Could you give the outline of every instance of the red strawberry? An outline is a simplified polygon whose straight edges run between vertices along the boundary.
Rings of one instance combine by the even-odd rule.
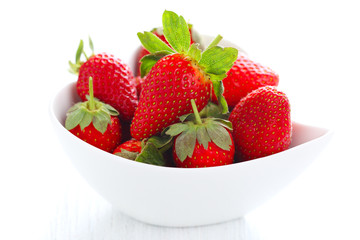
[[[112,152],[120,143],[121,139],[121,126],[120,121],[117,116],[118,112],[112,107],[99,101],[95,100],[93,94],[92,79],[90,76],[89,81],[89,85],[90,93],[89,100],[85,102],[79,102],[70,108],[67,113],[67,117],[65,122],[65,126],[70,132],[84,141],[96,147],[108,152]]]
[[[267,86],[277,86],[279,82],[279,76],[274,71],[267,67],[253,61],[244,55],[240,55],[232,67],[227,74],[227,77],[223,79],[224,91],[223,95],[227,102],[230,107],[234,107],[240,100],[242,98],[252,91],[260,87]],[[212,101],[216,102],[216,97],[213,93],[212,97]]]
[[[141,75],[140,68],[141,63],[140,60],[145,56],[151,53],[142,46],[140,46],[136,52],[135,73],[136,76],[140,76]],[[170,46],[163,33],[163,31],[161,27],[159,28],[154,28],[151,32],[159,38],[168,45]],[[200,43],[200,40],[197,33],[193,31],[192,26],[193,25],[189,24],[189,30],[191,39],[191,44],[196,43]]]
[[[166,133],[171,136],[176,136],[173,149],[173,156],[176,166],[192,168],[197,167],[207,167],[225,165],[233,163],[235,149],[233,140],[229,130],[231,130],[231,123],[225,120],[216,118],[207,118],[201,119],[197,110],[194,99],[191,103],[195,113],[184,117],[182,120],[190,119],[187,121],[175,124],[170,126]]]
[[[141,147],[141,141],[138,141],[134,139],[131,139],[119,145],[112,153],[129,159],[135,160],[138,154],[140,154],[142,148]]]
[[[140,104],[135,114],[131,127],[131,134],[133,138],[140,139],[147,138],[160,132],[166,127],[178,121],[178,117],[191,111],[190,99],[195,98],[201,110],[206,105],[209,99],[210,82],[206,80],[204,76],[192,65],[190,61],[180,54],[174,54],[160,60],[150,72],[149,76],[146,80],[141,93],[139,102]]]
[[[151,33],[147,32],[137,34],[143,44],[152,54],[148,55],[142,59],[142,75],[147,75],[141,93],[138,106],[131,124],[131,134],[133,138],[140,140],[158,134],[166,127],[178,121],[178,117],[193,111],[190,103],[190,99],[194,99],[197,105],[200,110],[205,107],[210,98],[210,84],[212,82],[217,95],[222,99],[221,93],[221,80],[226,76],[226,72],[230,69],[237,56],[237,50],[233,48],[223,48],[215,46],[221,39],[221,37],[216,38],[214,42],[202,53],[196,44],[190,45],[190,35],[185,21],[183,17],[179,17],[173,12],[165,11],[163,16],[164,34],[172,47],[171,48]],[[226,101],[220,101],[223,107],[223,111],[227,113],[227,108]]]
[[[140,77],[142,76],[137,76],[133,79],[135,80],[135,84],[137,92],[138,97],[139,97],[144,83],[145,82],[145,78]]]
[[[290,104],[286,95],[274,87],[268,86],[267,86],[256,89],[250,93],[238,103],[231,113],[229,119],[233,125],[233,135],[237,153],[239,154],[242,160],[248,160],[266,156],[288,149],[291,141],[292,127],[290,115]]]
[[[187,168],[204,167],[208,167],[225,165],[232,164],[234,160],[234,156],[235,148],[232,141],[231,149],[227,150],[222,149],[212,142],[209,143],[206,150],[202,144],[201,146],[197,140],[196,142],[194,151],[191,157],[186,157],[186,160],[181,161],[176,153],[175,147],[173,151],[173,155],[174,161],[177,167]],[[175,139],[175,145],[178,144],[177,139]]]
[[[83,50],[83,43],[81,40],[77,53],[75,65],[70,62],[72,73],[78,73],[77,91],[82,100],[84,101],[89,90],[88,87],[88,80],[91,75],[94,79],[94,94],[96,98],[114,107],[119,113],[120,119],[127,121],[131,121],[138,103],[136,88],[132,73],[129,67],[119,59],[110,54],[103,53],[94,55],[87,57]],[[80,57],[84,53],[87,59],[84,63],[80,61]],[[90,41],[91,50],[93,50],[91,39]]]

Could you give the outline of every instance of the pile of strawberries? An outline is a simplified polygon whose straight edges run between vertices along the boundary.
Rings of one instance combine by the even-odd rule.
[[[200,39],[181,15],[166,10],[162,17],[163,26],[149,32],[137,33],[143,47],[137,52],[137,67],[134,75],[127,64],[109,53],[95,54],[91,38],[89,42],[92,53],[89,57],[84,53],[83,40],[79,46],[74,63],[70,62],[71,72],[78,74],[77,91],[82,101],[71,107],[68,112],[65,127],[76,136],[94,146],[106,151],[135,161],[162,166],[193,167],[206,167],[224,165],[266,156],[286,150],[290,146],[292,131],[289,100],[286,95],[277,89],[280,77],[269,68],[253,61],[234,48],[217,46],[223,37],[218,36],[204,49]]]

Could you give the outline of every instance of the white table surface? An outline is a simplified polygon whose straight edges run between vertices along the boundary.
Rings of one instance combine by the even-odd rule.
[[[36,1],[0,2],[0,100],[1,104],[0,210],[0,239],[34,239],[65,240],[153,239],[267,239],[360,239],[360,196],[359,118],[360,46],[359,27],[360,19],[356,1],[308,1],[300,2],[280,1],[253,1],[246,3],[235,1],[223,1],[218,5],[209,3],[206,11],[197,10],[201,3],[190,1],[168,3],[164,1],[140,3],[136,2],[127,3],[79,1]],[[304,173],[275,197],[245,217],[232,221],[208,226],[185,228],[166,228],[144,224],[113,210],[109,204],[90,188],[73,167],[57,140],[48,116],[49,101],[57,90],[68,83],[77,80],[68,71],[67,60],[73,60],[79,39],[92,35],[96,51],[111,51],[127,62],[138,44],[136,33],[161,24],[161,14],[164,9],[174,10],[188,19],[203,33],[213,35],[219,34],[245,48],[250,56],[270,66],[280,74],[280,88],[287,93],[292,104],[293,119],[303,123],[331,128],[335,133],[328,147]]]

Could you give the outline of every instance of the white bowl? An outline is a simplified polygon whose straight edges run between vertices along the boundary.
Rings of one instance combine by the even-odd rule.
[[[50,115],[61,144],[78,171],[94,190],[120,211],[138,220],[155,225],[170,226],[193,226],[211,224],[239,218],[262,204],[277,193],[306,169],[326,145],[332,135],[329,130],[297,123],[293,123],[293,141],[290,149],[273,155],[249,161],[218,167],[188,169],[154,166],[125,159],[98,149],[77,138],[64,128],[65,114],[69,107],[79,100],[76,92],[75,83],[71,83],[59,91],[52,101],[50,108]]]

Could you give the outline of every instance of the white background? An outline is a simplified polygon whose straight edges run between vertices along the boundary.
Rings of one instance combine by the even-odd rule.
[[[1,1],[0,6],[0,125],[1,152],[0,163],[0,239],[360,239],[359,225],[360,203],[359,125],[360,37],[360,8],[355,0],[329,1],[213,1],[125,1]],[[161,25],[161,14],[166,8],[184,16],[201,33],[209,35],[220,35],[245,49],[252,58],[270,67],[280,74],[279,87],[288,94],[292,105],[293,119],[299,122],[333,129],[335,134],[329,146],[307,171],[276,197],[244,218],[234,221],[211,226],[188,228],[161,228],[140,223],[112,210],[110,206],[87,185],[74,169],[62,150],[52,129],[48,115],[48,106],[51,98],[61,87],[77,79],[68,72],[68,60],[74,60],[76,49],[80,39],[86,39],[90,35],[94,42],[96,52],[107,51],[128,62],[139,43],[136,33]]]

